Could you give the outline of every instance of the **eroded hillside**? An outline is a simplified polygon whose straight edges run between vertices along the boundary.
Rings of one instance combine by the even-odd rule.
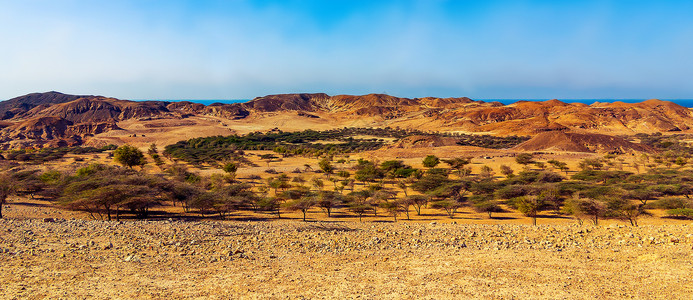
[[[167,135],[184,127],[189,133],[185,138],[269,130],[275,128],[288,131],[308,129],[327,129],[349,127],[386,127],[448,132],[533,136],[543,132],[564,132],[632,135],[636,133],[677,132],[688,131],[693,125],[693,115],[689,109],[671,102],[654,99],[631,104],[621,102],[592,104],[566,103],[556,100],[537,102],[522,101],[509,105],[493,102],[474,101],[468,98],[403,98],[380,94],[361,95],[293,94],[272,95],[256,98],[246,103],[205,105],[189,102],[145,101],[131,101],[99,96],[75,96],[51,92],[28,95],[1,102],[0,111],[2,118],[0,141],[4,149],[17,148],[89,144],[90,140],[120,144],[133,141],[127,138],[145,135]],[[175,142],[176,133],[167,142]],[[196,129],[198,124],[205,124],[203,129]]]

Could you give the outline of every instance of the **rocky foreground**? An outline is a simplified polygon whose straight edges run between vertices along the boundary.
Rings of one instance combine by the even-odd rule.
[[[690,299],[693,295],[693,225],[675,225],[628,227],[487,225],[379,223],[307,223],[291,221],[265,222],[201,222],[173,221],[110,222],[81,220],[38,219],[34,220],[0,220],[0,299],[52,298],[156,298],[406,298],[456,299],[471,298],[600,298]]]

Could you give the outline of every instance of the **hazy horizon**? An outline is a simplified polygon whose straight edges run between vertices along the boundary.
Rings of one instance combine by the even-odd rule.
[[[254,99],[131,99],[135,101],[169,101],[173,102],[186,101],[208,105],[215,103],[245,103]],[[650,99],[606,99],[591,98],[587,99],[556,99],[566,103],[577,103],[592,104],[596,102],[614,102],[635,103],[644,101]],[[490,99],[472,98],[472,100],[488,102],[500,102],[506,105],[521,101],[543,101],[554,100],[552,99]],[[660,99],[658,100],[670,101],[685,107],[693,107],[693,99]]]
[[[693,98],[666,99],[660,98],[473,98],[469,97],[470,99],[478,101],[492,102],[496,101],[505,104],[510,104],[521,101],[539,101],[557,100],[568,103],[580,103],[591,104],[595,102],[617,102],[634,103],[654,99],[673,102],[686,107],[693,107]],[[241,103],[250,101],[256,98],[270,95],[263,95],[251,98],[243,99],[222,99],[186,98],[162,98],[140,99],[128,99],[120,98],[121,100],[140,101],[169,101],[174,102],[187,101],[209,105],[213,103]],[[113,97],[108,95],[101,95],[86,93],[78,93],[74,95],[91,95],[96,96]],[[418,98],[416,97],[407,97],[387,94],[391,96],[403,98]],[[45,92],[34,92],[32,93],[40,93],[55,92],[67,94],[59,91],[49,91]],[[8,99],[0,99],[0,102],[9,100],[15,97]],[[338,94],[328,94],[328,96],[335,96]],[[451,96],[461,98],[467,96]],[[427,97],[438,97],[436,96],[424,96]],[[15,96],[20,97],[25,95]]]
[[[322,1],[88,1],[84,0],[56,1],[41,0],[13,1],[0,0],[0,37],[5,43],[0,52],[3,62],[0,78],[0,99],[8,99],[28,93],[53,90],[71,94],[96,94],[125,99],[248,99],[269,94],[303,92],[324,92],[332,95],[381,93],[410,98],[430,96],[481,99],[693,99],[693,61],[688,57],[693,51],[693,1],[582,1],[571,3],[560,1]]]

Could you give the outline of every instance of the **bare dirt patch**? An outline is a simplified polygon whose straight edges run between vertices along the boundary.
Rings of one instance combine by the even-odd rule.
[[[691,225],[626,227],[620,226],[595,227],[502,225],[420,224],[297,222],[202,222],[168,221],[112,222],[73,220],[0,220],[0,279],[3,283],[0,298],[10,299],[33,298],[273,298],[424,298],[447,299],[474,298],[619,298],[684,299],[693,294],[690,275],[693,268]]]

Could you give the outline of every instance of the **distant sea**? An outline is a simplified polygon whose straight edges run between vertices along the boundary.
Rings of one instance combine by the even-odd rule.
[[[649,99],[557,99],[566,103],[582,103],[590,105],[596,102],[616,102],[618,101],[626,103],[636,103],[644,101]],[[520,99],[472,99],[475,100],[480,100],[486,102],[490,102],[497,101],[502,103],[506,105],[514,103],[520,101],[546,101],[552,99],[530,99],[526,100]],[[660,100],[673,102],[685,107],[693,107],[693,99],[660,99]]]
[[[648,99],[557,99],[566,103],[577,103],[592,104],[596,102],[614,102],[619,101],[627,103],[635,103],[644,101]],[[168,101],[175,102],[186,101],[208,105],[215,103],[223,103],[227,104],[248,102],[250,99],[221,100],[199,100],[192,99],[188,100],[158,100],[161,101]],[[520,101],[546,101],[552,99],[530,99],[526,100],[522,99],[472,99],[475,100],[480,100],[486,102],[492,102],[497,101],[507,105]],[[693,99],[660,99],[673,102],[685,107],[693,107]]]
[[[235,103],[242,103],[250,101],[250,99],[246,99],[226,100],[198,100],[194,99],[178,100],[169,100],[164,99],[160,100],[154,100],[157,101],[164,101],[175,102],[190,101],[188,102],[198,103],[206,105],[210,105],[216,103],[232,104]],[[148,101],[146,100],[135,100],[138,101]]]

